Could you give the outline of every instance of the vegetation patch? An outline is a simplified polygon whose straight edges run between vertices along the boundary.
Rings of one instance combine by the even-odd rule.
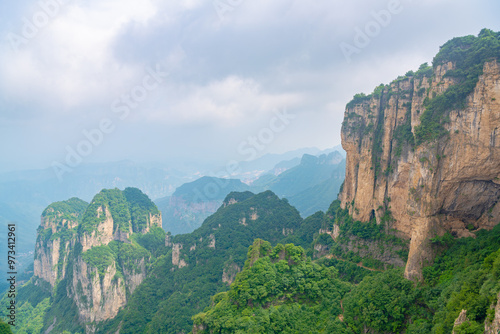
[[[465,107],[466,99],[473,91],[478,81],[479,76],[483,74],[483,69],[486,62],[499,59],[500,55],[500,32],[494,32],[488,29],[483,29],[477,37],[473,36],[469,36],[452,39],[443,45],[433,61],[433,67],[450,62],[455,63],[455,69],[447,72],[446,76],[454,79],[456,84],[450,86],[444,93],[429,100],[424,101],[425,110],[421,117],[421,124],[415,128],[415,136],[417,145],[440,138],[448,134],[445,129],[444,125],[450,121],[448,115],[451,110],[456,109],[462,109]]]

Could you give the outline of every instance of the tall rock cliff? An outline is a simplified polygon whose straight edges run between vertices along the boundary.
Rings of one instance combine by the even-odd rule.
[[[457,237],[473,236],[472,230],[492,228],[500,219],[500,155],[500,34],[484,29],[478,37],[470,36],[453,39],[442,46],[431,67],[424,64],[415,74],[411,71],[387,85],[381,85],[370,95],[359,94],[347,105],[342,128],[342,145],[347,153],[345,185],[340,195],[343,208],[348,208],[351,215],[357,220],[366,221],[374,219],[379,221],[388,209],[394,218],[389,228],[396,229],[400,237],[410,239],[410,251],[405,272],[406,278],[421,279],[421,267],[432,261],[434,254],[430,239],[448,232]]]
[[[126,188],[123,192],[117,189],[100,191],[89,204],[77,199],[52,204],[43,212],[35,254],[35,276],[48,282],[54,287],[60,280],[65,280],[66,294],[76,305],[80,322],[86,326],[87,332],[93,332],[97,322],[113,318],[126,303],[128,297],[145,278],[151,254],[137,242],[135,235],[142,235],[162,226],[161,213],[150,199],[139,190],[134,188]]]
[[[35,251],[34,266],[34,275],[50,283],[53,288],[57,281],[65,277],[70,251],[74,246],[76,241],[77,227],[82,218],[88,203],[77,198],[73,198],[66,201],[53,203],[46,208],[42,214],[40,227],[38,228],[38,232]]]

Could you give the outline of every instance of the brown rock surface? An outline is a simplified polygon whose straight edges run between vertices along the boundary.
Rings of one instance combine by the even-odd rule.
[[[393,228],[399,231],[399,236],[410,240],[410,251],[405,273],[407,278],[421,279],[421,267],[434,259],[429,239],[448,231],[459,237],[473,236],[469,229],[490,229],[500,221],[500,207],[497,203],[500,196],[500,69],[497,61],[487,62],[473,92],[467,99],[465,109],[453,110],[449,113],[450,121],[444,125],[451,135],[439,140],[420,144],[412,150],[406,145],[398,145],[395,135],[399,125],[410,123],[413,134],[420,123],[420,116],[424,109],[424,99],[431,99],[444,91],[455,82],[444,74],[455,66],[451,63],[437,66],[431,78],[400,78],[381,91],[380,95],[347,107],[342,128],[342,145],[347,153],[345,186],[340,196],[342,208],[347,208],[356,220],[367,221],[374,217],[379,219],[384,213],[384,207],[389,206],[394,219]]]

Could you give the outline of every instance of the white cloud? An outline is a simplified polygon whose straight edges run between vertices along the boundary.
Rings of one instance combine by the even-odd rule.
[[[208,123],[213,125],[234,127],[257,121],[277,110],[303,103],[303,97],[299,94],[285,93],[271,93],[264,91],[259,83],[252,79],[230,76],[220,80],[212,81],[205,85],[198,85],[192,84],[178,86],[174,84],[167,87],[163,90],[164,100],[154,100],[154,104],[162,107],[150,112],[146,117],[151,121],[157,122],[159,121],[169,125],[178,124],[191,124]]]
[[[114,59],[112,47],[113,41],[127,23],[147,24],[148,20],[156,14],[156,10],[150,0],[143,0],[140,7],[135,1],[127,0],[118,4],[114,1],[95,1],[85,4],[79,2],[66,5],[51,21],[23,46],[19,50],[15,50],[4,44],[0,53],[0,67],[1,79],[0,86],[3,93],[15,98],[29,98],[35,102],[51,105],[56,105],[62,110],[88,103],[90,101],[110,99],[120,88],[142,74],[143,66],[121,64]]]
[[[498,0],[481,0],[477,2],[444,0],[419,2],[402,0],[405,8],[348,64],[339,47],[340,42],[353,42],[356,27],[364,27],[372,19],[371,12],[387,8],[389,0],[369,0],[349,2],[338,0],[240,0],[220,0],[235,7],[220,20],[211,0],[166,1],[162,0],[68,0],[68,5],[19,52],[14,52],[5,38],[0,43],[0,128],[17,127],[12,131],[0,131],[3,141],[26,147],[48,147],[38,150],[38,155],[44,157],[51,149],[63,155],[65,146],[80,140],[82,129],[95,127],[104,114],[115,116],[117,129],[100,149],[103,156],[112,159],[148,155],[141,147],[161,148],[165,155],[205,145],[206,156],[222,156],[227,153],[223,148],[233,149],[234,143],[257,131],[268,122],[273,110],[287,109],[297,114],[297,120],[276,141],[276,151],[306,146],[325,146],[337,144],[344,106],[355,93],[372,91],[377,84],[388,82],[425,61],[431,61],[439,46],[451,37],[477,33],[485,26],[498,31]],[[157,65],[171,74],[122,124],[110,110],[111,102],[141,83],[146,74],[145,68]],[[15,11],[3,6],[0,34],[4,38],[11,31],[20,34],[23,15],[31,18],[38,7],[38,0],[30,0],[33,6],[17,5]],[[129,138],[131,133],[142,134],[140,138]],[[0,152],[17,152],[12,149]],[[25,13],[17,14],[24,7]],[[122,144],[134,142],[134,146]]]

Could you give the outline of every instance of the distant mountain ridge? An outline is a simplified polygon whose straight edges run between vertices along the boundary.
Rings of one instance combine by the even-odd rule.
[[[155,202],[163,213],[164,229],[174,235],[178,234],[189,233],[200,227],[205,219],[219,208],[227,194],[234,191],[245,191],[251,188],[237,179],[226,179],[204,176],[192,182],[186,183],[176,189],[173,195],[156,200]]]
[[[202,224],[204,219],[216,212],[227,194],[234,191],[240,192],[247,191],[261,192],[269,189],[281,196],[289,199],[291,204],[297,208],[304,218],[319,210],[325,211],[336,196],[343,181],[345,173],[345,165],[342,154],[337,151],[327,154],[322,154],[318,156],[304,154],[300,159],[296,158],[278,163],[271,171],[249,185],[247,185],[236,179],[227,179],[204,176],[192,182],[187,183],[177,188],[173,195],[155,200],[163,215],[164,229],[174,235],[192,232]]]

